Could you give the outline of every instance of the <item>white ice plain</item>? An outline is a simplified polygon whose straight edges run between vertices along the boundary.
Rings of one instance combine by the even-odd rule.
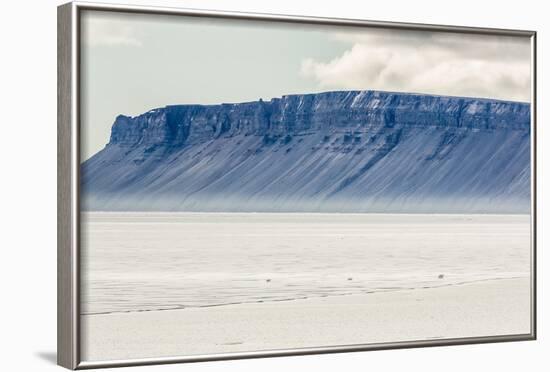
[[[530,333],[530,217],[526,215],[440,215],[241,213],[110,213],[91,212],[82,214],[82,340],[81,351],[83,360],[91,361],[151,357],[198,355],[250,351],[464,337],[522,334]]]

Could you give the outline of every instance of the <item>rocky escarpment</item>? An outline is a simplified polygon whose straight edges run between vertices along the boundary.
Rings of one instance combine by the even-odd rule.
[[[136,117],[118,116],[113,125],[110,139],[106,147],[83,164],[81,175],[84,208],[95,210],[277,211],[442,212],[529,212],[530,194],[530,104],[481,99],[365,91],[347,91],[285,96],[267,101],[214,105],[179,105],[156,109]]]

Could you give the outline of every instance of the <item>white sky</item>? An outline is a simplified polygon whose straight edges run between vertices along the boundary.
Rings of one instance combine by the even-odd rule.
[[[82,16],[81,64],[82,78],[82,161],[87,159],[105,146],[109,139],[111,125],[118,114],[137,115],[153,108],[174,104],[240,102],[271,98],[294,93],[308,93],[332,90],[366,89],[494,98],[530,102],[530,40],[525,37],[507,37],[366,28],[295,24],[173,16],[87,11]]]

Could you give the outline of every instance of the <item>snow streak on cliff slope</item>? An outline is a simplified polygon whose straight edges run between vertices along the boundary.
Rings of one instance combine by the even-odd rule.
[[[84,210],[264,211],[353,212],[529,213],[530,207],[530,104],[482,99],[366,91],[346,91],[284,96],[267,102],[262,101],[234,104],[169,106],[153,110],[136,117],[118,116],[113,124],[109,144],[81,166],[82,205]]]

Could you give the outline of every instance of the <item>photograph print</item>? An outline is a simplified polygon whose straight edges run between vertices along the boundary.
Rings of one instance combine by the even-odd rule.
[[[88,9],[80,13],[80,167],[80,356],[83,361],[100,362],[154,358],[230,355],[235,353],[319,350],[334,347],[462,340],[532,335],[533,186],[532,45],[528,36],[375,26],[358,26],[269,20]]]

